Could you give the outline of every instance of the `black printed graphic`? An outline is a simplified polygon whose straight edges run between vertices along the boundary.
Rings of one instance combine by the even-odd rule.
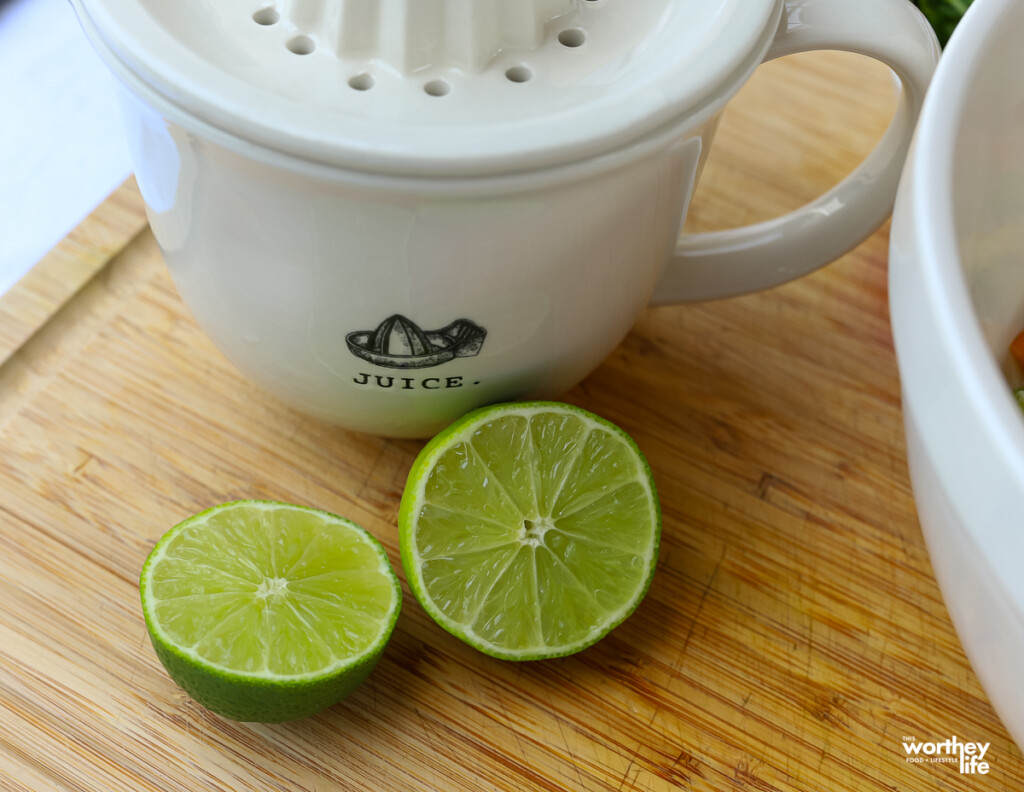
[[[360,358],[382,367],[402,369],[423,368],[437,366],[458,357],[471,357],[479,354],[486,336],[486,330],[468,319],[458,319],[440,330],[424,331],[418,325],[402,315],[396,314],[384,320],[374,331],[355,331],[347,335],[346,340],[351,352]]]

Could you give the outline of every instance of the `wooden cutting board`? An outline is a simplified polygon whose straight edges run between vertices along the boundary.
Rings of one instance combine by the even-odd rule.
[[[0,786],[5,790],[668,790],[1007,790],[1024,788],[1024,764],[967,664],[936,585],[918,526],[906,471],[898,383],[886,301],[887,229],[818,274],[767,293],[705,305],[648,310],[609,361],[564,399],[594,410],[629,430],[651,462],[664,506],[664,540],[654,586],[635,615],[600,644],[572,658],[525,664],[493,661],[434,626],[407,591],[395,638],[370,680],[347,700],[313,719],[275,727],[227,722],[192,703],[165,675],[147,641],[136,583],[145,555],[164,531],[195,511],[234,498],[272,498],[317,506],[353,518],[380,538],[398,567],[396,516],[405,476],[421,443],[354,435],[292,412],[243,381],[195,327],[165,271],[131,182],[121,189],[0,301]],[[892,85],[883,69],[856,56],[814,54],[764,67],[728,111],[689,222],[693,230],[725,227],[768,217],[807,200],[848,172],[879,136],[893,108]],[[969,777],[950,764],[908,764],[902,741],[941,742],[952,737],[989,744],[990,775]]]

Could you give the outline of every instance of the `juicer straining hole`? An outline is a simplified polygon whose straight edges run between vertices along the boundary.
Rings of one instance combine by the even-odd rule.
[[[368,90],[374,87],[375,83],[374,77],[371,74],[363,72],[352,77],[348,80],[348,85],[355,90],[364,91]]]
[[[252,17],[255,22],[260,25],[267,26],[275,24],[280,20],[280,15],[276,8],[269,6],[257,10]]]
[[[315,49],[315,42],[308,36],[300,35],[294,37],[286,42],[286,46],[292,53],[300,55],[306,55],[312,53]]]
[[[558,41],[564,46],[570,48],[576,48],[582,46],[585,42],[586,36],[583,30],[576,28],[562,30],[558,35]]]
[[[505,75],[508,80],[515,83],[523,83],[528,81],[533,77],[531,70],[523,64],[513,66],[506,70]]]
[[[428,95],[438,97],[447,95],[451,91],[451,87],[449,83],[442,79],[437,79],[429,82],[424,85],[424,90]]]

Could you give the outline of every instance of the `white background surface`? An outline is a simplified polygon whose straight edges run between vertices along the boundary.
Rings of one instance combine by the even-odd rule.
[[[114,97],[114,81],[88,43],[67,0],[0,0],[0,293],[4,292],[128,176],[130,169]]]

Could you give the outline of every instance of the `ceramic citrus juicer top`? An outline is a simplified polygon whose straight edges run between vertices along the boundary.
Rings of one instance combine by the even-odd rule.
[[[73,0],[86,30],[122,79],[217,130],[297,156],[372,172],[474,174],[538,167],[611,150],[658,129],[685,110],[689,115],[714,113],[758,64],[775,31],[782,5],[772,0],[367,0],[225,0],[215,3],[191,0]]]

